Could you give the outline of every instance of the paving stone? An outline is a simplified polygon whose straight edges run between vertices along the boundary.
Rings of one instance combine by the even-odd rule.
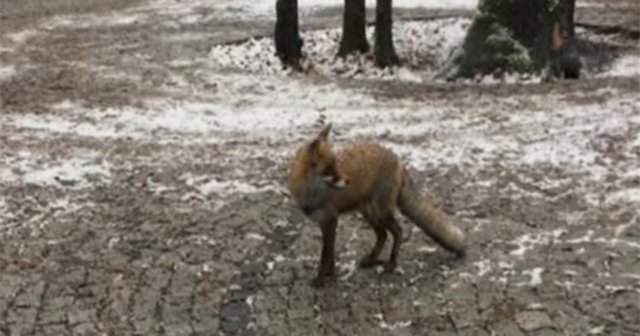
[[[289,335],[289,326],[287,322],[287,316],[283,313],[277,313],[273,314],[262,314],[256,316],[256,324],[259,331],[265,335],[271,335],[275,336],[284,335]]]
[[[525,335],[516,323],[508,320],[502,320],[498,322],[493,324],[489,328],[491,331],[492,335],[499,336],[523,336]]]
[[[72,328],[71,334],[75,336],[90,336],[99,335],[99,334],[93,323],[80,323]]]
[[[293,320],[302,319],[309,319],[314,317],[314,295],[313,288],[306,282],[299,281],[294,284],[289,295],[288,305],[288,309],[287,311],[289,319]]]
[[[57,297],[45,302],[43,311],[40,314],[39,323],[44,324],[66,323],[67,317],[67,312],[72,305],[74,298],[69,296],[65,297]]]
[[[193,330],[190,321],[187,319],[183,319],[178,322],[167,322],[163,323],[163,327],[165,335],[176,335],[174,336],[193,335]]]
[[[221,328],[224,332],[231,333],[235,333],[245,328],[249,322],[250,309],[248,305],[244,302],[233,302],[231,303],[225,304],[221,312],[220,311]]]
[[[39,307],[40,303],[45,286],[43,281],[38,281],[34,286],[29,286],[18,295],[15,300],[14,306],[21,307]]]
[[[133,325],[136,333],[144,335],[149,335],[158,331],[159,329],[159,321],[152,317],[153,316],[149,316],[144,318],[132,320]]]
[[[34,326],[33,324],[27,324],[19,322],[20,323],[11,323],[7,325],[4,325],[3,328],[0,328],[0,334],[4,332],[3,329],[7,330],[8,332],[7,336],[17,336],[28,335],[33,330]],[[6,336],[3,334],[1,335]]]
[[[474,306],[468,307],[461,307],[457,305],[449,312],[449,316],[453,322],[456,330],[461,330],[475,325],[478,323],[479,317],[476,310]]]
[[[46,325],[42,325],[40,330],[35,333],[39,335],[50,336],[55,336],[64,335],[68,334],[66,326],[63,324],[50,324]]]
[[[218,331],[219,327],[219,319],[216,317],[210,316],[212,317],[205,317],[197,318],[192,321],[194,333],[199,336],[209,335],[213,335]]]
[[[94,309],[87,308],[74,306],[67,314],[67,320],[70,325],[74,325],[82,323],[86,323],[93,322],[97,321],[97,317],[96,310]]]
[[[0,301],[8,300],[13,296],[17,294],[21,285],[24,281],[24,279],[17,275],[7,274],[3,274],[0,271]]]
[[[473,326],[458,330],[458,335],[461,336],[490,336],[490,334],[485,330],[477,326]]]
[[[313,318],[304,318],[300,319],[294,319],[296,320],[289,319],[288,327],[290,334],[303,335],[318,336],[324,334],[322,329],[317,321]]]
[[[286,287],[268,287],[256,295],[254,304],[254,308],[256,313],[260,313],[271,312],[276,313],[283,312],[287,310],[287,297],[288,295]]]
[[[34,325],[36,321],[37,309],[35,308],[16,308],[10,309],[7,313],[7,322],[11,324],[21,324],[30,326]]]
[[[542,311],[524,311],[516,314],[515,317],[516,321],[521,328],[525,331],[529,332],[545,328],[549,328],[553,326],[553,324],[550,318],[546,312]]]

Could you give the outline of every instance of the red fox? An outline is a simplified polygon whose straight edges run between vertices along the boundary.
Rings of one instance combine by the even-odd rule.
[[[445,213],[433,205],[431,201],[420,196],[413,186],[407,171],[398,158],[393,152],[375,143],[364,143],[352,146],[341,151],[334,152],[328,138],[331,128],[330,123],[315,137],[298,150],[289,171],[288,188],[295,202],[305,215],[319,224],[322,232],[322,250],[317,276],[312,282],[313,287],[322,287],[327,279],[335,276],[335,243],[336,227],[339,215],[351,211],[359,211],[376,233],[376,241],[370,253],[362,258],[359,265],[363,268],[369,267],[382,263],[378,259],[387,237],[387,231],[393,236],[393,243],[389,262],[385,266],[385,272],[392,272],[396,266],[402,238],[402,229],[396,221],[394,212],[397,208],[435,241],[446,249],[459,255],[464,255],[467,245],[466,235],[461,229],[450,223]]]

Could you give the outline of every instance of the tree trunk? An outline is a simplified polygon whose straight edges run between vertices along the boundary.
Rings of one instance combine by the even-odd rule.
[[[554,77],[574,79],[579,78],[581,65],[576,47],[575,38],[574,13],[575,11],[575,0],[562,0],[560,4],[562,11],[558,14],[563,15],[555,22],[552,37],[552,46],[547,76]]]
[[[297,65],[302,55],[301,47],[303,43],[299,33],[298,10],[297,0],[277,0],[276,5],[276,12],[277,18],[275,28],[275,38],[276,54],[285,65]]]
[[[399,58],[395,51],[392,38],[392,0],[377,0],[376,9],[375,40],[375,59],[376,65],[382,68],[399,64]]]
[[[365,28],[366,24],[366,17],[365,0],[345,0],[343,22],[342,37],[338,53],[339,58],[351,53],[358,52],[365,53],[369,51],[369,46],[367,41]]]
[[[565,0],[566,2],[566,22],[568,38],[573,41],[575,38],[575,23],[574,19],[575,15],[575,6],[576,0]]]
[[[575,9],[575,0],[484,0],[479,3],[478,12],[466,36],[462,49],[453,61],[454,67],[458,67],[453,71],[453,77],[470,77],[476,74],[487,74],[506,71],[525,72],[537,72],[546,68],[552,68],[551,75],[569,78],[579,77],[580,62],[574,43],[573,13]]]

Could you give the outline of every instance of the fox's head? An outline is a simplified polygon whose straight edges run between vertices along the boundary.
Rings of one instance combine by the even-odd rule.
[[[309,142],[299,149],[293,161],[289,176],[289,190],[297,203],[304,213],[308,215],[324,206],[327,201],[336,192],[346,187],[348,183],[347,179],[342,173],[338,171],[336,163],[336,157],[332,150],[328,137],[331,129],[331,124],[329,124],[315,137]]]

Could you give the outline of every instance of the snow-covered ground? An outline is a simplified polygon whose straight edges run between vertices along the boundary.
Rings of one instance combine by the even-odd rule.
[[[427,102],[404,100],[379,101],[364,90],[341,88],[334,84],[313,84],[306,80],[275,76],[230,74],[210,76],[221,89],[206,100],[188,101],[164,98],[147,99],[142,107],[96,109],[83,107],[81,101],[56,103],[54,115],[10,114],[0,116],[3,132],[10,134],[15,142],[22,134],[31,137],[107,141],[121,140],[184,145],[195,144],[262,143],[266,144],[227,153],[241,161],[243,156],[271,156],[283,161],[300,142],[312,135],[318,118],[334,123],[338,144],[364,138],[381,140],[407,159],[411,165],[420,170],[459,167],[471,173],[499,164],[513,168],[543,166],[571,171],[594,183],[603,183],[609,173],[622,174],[634,170],[633,157],[640,147],[640,98],[633,95],[622,95],[614,89],[605,89],[602,94],[612,95],[608,101],[576,105],[568,103],[561,98],[540,96],[526,99],[528,106],[523,107],[522,97],[517,96],[498,100],[488,97],[467,97],[463,101],[435,100]],[[108,177],[108,163],[100,162],[95,153],[73,153],[69,158],[52,166],[44,160],[6,147],[1,157],[5,181],[58,185],[57,179],[84,179],[85,174]],[[621,162],[612,161],[609,154],[612,139],[629,139],[622,148],[615,149],[628,158]],[[460,104],[470,105],[461,109]]]

